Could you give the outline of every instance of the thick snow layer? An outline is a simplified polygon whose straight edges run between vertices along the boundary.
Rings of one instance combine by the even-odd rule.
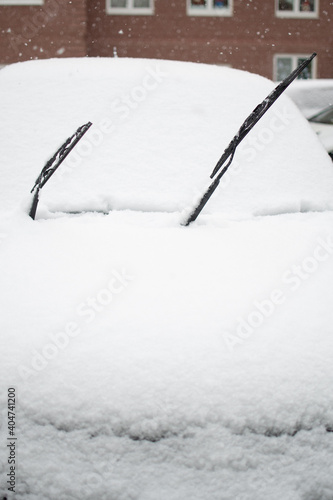
[[[1,185],[1,207],[16,206],[26,197],[45,163],[62,143],[77,127],[91,120],[93,125],[77,148],[45,187],[41,201],[49,210],[93,210],[126,209],[160,211],[177,211],[191,205],[207,186],[214,166],[244,120],[274,87],[273,83],[256,75],[231,69],[197,64],[147,60],[132,60],[115,58],[36,61],[16,64],[3,70],[0,75],[1,90],[6,97],[1,104],[1,136],[3,143],[1,163],[4,173]],[[220,187],[205,209],[206,213],[221,212],[232,214],[266,214],[325,209],[332,206],[333,176],[331,161],[306,121],[286,96],[282,96],[259,122],[237,150],[233,164]]]
[[[173,214],[139,214],[132,212],[116,212],[108,216],[88,215],[33,222],[26,216],[12,221],[2,230],[8,234],[1,246],[1,404],[3,411],[1,442],[6,440],[6,387],[16,387],[18,452],[17,499],[185,499],[309,499],[330,499],[333,491],[333,432],[333,380],[332,291],[333,273],[332,214],[295,214],[235,222],[206,218],[191,228],[181,228]],[[8,468],[3,447],[2,485]]]
[[[0,105],[7,113],[2,137],[0,236],[0,409],[0,499],[47,500],[331,500],[333,492],[333,308],[333,214],[330,210],[330,176],[326,157],[306,123],[287,99],[283,100],[300,128],[297,135],[281,129],[248,168],[242,164],[219,196],[191,227],[181,226],[183,204],[196,195],[214,161],[227,128],[220,115],[221,87],[229,94],[229,115],[236,128],[243,119],[237,90],[253,80],[253,102],[270,91],[272,84],[254,75],[201,65],[116,59],[111,61],[57,61],[24,63],[0,72],[0,88],[5,88],[9,98]],[[164,80],[146,96],[75,168],[51,179],[42,192],[38,220],[32,221],[24,211],[26,196],[45,160],[76,127],[90,119],[99,125],[109,105],[108,86],[113,100],[153,82],[146,68],[167,72],[171,89],[162,91]],[[10,447],[7,407],[7,388],[16,389],[15,495],[8,490]],[[110,185],[116,210],[109,213],[61,214],[51,210],[84,207],[107,208]],[[294,154],[286,180],[276,172],[271,186],[273,151],[276,159]],[[230,189],[243,191],[243,206],[228,195]],[[205,130],[212,116],[222,128]],[[251,190],[236,186],[245,175]],[[201,123],[203,140],[191,136]],[[265,216],[253,216],[265,212],[296,212]],[[317,202],[322,212],[305,212]],[[301,144],[301,131],[307,138],[300,151],[295,145]],[[271,174],[264,175],[263,154]],[[246,115],[257,103],[248,101]],[[195,85],[206,83],[204,95]],[[260,173],[254,181],[249,168]],[[310,176],[310,159],[316,167]],[[234,107],[238,121],[230,112]]]

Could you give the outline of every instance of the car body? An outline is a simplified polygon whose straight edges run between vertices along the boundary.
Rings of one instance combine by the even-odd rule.
[[[333,79],[296,79],[293,83],[286,91],[286,93],[294,102],[301,111],[304,116],[308,119],[320,112],[332,103],[333,103]]]
[[[0,473],[0,498],[8,498],[8,478],[14,477],[15,436],[13,398],[17,396],[19,475],[15,500],[172,500],[270,499],[307,500],[330,498],[333,490],[332,337],[333,311],[333,171],[331,162],[306,120],[289,98],[281,96],[242,142],[226,175],[198,218],[189,228],[182,225],[184,214],[196,204],[210,180],[212,168],[249,113],[273,90],[275,84],[259,76],[230,68],[174,61],[84,57],[31,61],[8,66],[0,73],[0,149],[0,402],[4,423],[0,428],[3,446]],[[28,216],[32,201],[30,192],[44,164],[64,151],[73,132],[89,120],[93,124],[43,188],[35,220]],[[8,459],[4,462],[6,438]]]
[[[333,160],[333,104],[320,112],[311,117],[309,121],[313,129]]]

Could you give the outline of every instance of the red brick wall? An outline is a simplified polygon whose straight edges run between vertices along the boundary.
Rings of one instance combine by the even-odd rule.
[[[18,61],[56,57],[77,57],[86,55],[86,0],[74,0],[70,2],[66,0],[45,0],[43,6],[0,6],[0,65]]]
[[[224,64],[258,73],[273,78],[273,56],[277,53],[311,54],[314,50],[318,52],[317,65],[317,77],[333,79],[332,40],[333,7],[332,0],[320,0],[320,19],[280,19],[275,16],[274,0],[234,0],[234,13],[232,17],[195,17],[186,15],[186,0],[155,0],[155,16],[113,16],[105,14],[105,0],[88,0],[88,55],[113,56],[113,46],[117,48],[118,56],[159,58],[196,61],[208,63]]]
[[[228,64],[233,67],[248,70],[273,78],[273,56],[278,53],[307,54],[318,52],[316,77],[333,79],[333,53],[332,46],[333,0],[320,0],[320,19],[283,19],[275,17],[274,0],[234,0],[234,12],[232,17],[189,17],[186,12],[186,0],[155,0],[155,15],[149,16],[107,15],[105,8],[106,0],[45,0],[42,7],[14,6],[0,6],[0,64],[36,58],[93,56],[112,56],[115,46],[119,57],[162,58],[220,64]]]

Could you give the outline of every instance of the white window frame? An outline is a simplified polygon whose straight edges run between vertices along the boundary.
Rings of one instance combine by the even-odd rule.
[[[134,7],[134,0],[127,0],[127,7],[122,8],[118,7],[111,7],[111,0],[106,0],[106,13],[112,15],[154,15],[154,0],[150,0],[150,8],[144,8]]]
[[[305,59],[309,57],[309,54],[286,54],[280,53],[274,55],[273,64],[273,80],[276,81],[282,81],[277,79],[278,65],[278,59],[281,58],[287,58],[291,59],[292,63],[292,66],[291,71],[292,71],[298,67],[298,59],[300,58]],[[316,78],[317,70],[317,61],[318,60],[314,59],[311,62],[311,66],[312,70],[311,79],[315,79]]]
[[[31,6],[36,5],[42,5],[44,4],[44,0],[0,0],[0,6],[4,5],[7,6],[14,6],[27,5]]]
[[[187,0],[187,16],[198,16],[203,17],[201,16],[230,17],[233,15],[233,0],[229,0],[229,7],[214,8],[213,0],[206,0],[207,4],[207,7],[198,6],[194,6],[191,4],[191,0]]]
[[[284,18],[299,18],[303,19],[312,18],[319,18],[319,0],[314,0],[315,4],[315,9],[313,12],[301,11],[300,6],[301,0],[294,0],[294,9],[289,11],[290,10],[279,10],[279,0],[275,0],[275,13],[277,17]]]

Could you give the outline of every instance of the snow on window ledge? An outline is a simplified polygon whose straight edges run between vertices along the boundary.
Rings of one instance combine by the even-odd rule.
[[[44,4],[44,0],[0,0],[0,6],[4,5],[7,6],[15,6],[26,5],[30,6],[37,5],[42,5]]]
[[[154,15],[154,4],[153,0],[149,0],[149,7],[135,7],[135,0],[125,0],[119,3],[124,3],[125,7],[116,6],[112,6],[112,0],[106,0],[106,13],[112,15],[136,15],[134,16],[141,15]]]
[[[314,19],[319,17],[317,12],[302,12],[282,11],[278,11],[277,9],[276,13],[276,17],[283,18],[289,18],[308,19]]]
[[[187,0],[187,15],[192,16],[202,16],[229,17],[233,15],[233,0],[228,0],[226,6],[214,6],[213,0],[204,0],[202,5],[193,5],[192,0]]]
[[[275,11],[276,17],[283,18],[291,18],[308,19],[319,18],[318,10],[319,12],[319,0],[276,0]]]

